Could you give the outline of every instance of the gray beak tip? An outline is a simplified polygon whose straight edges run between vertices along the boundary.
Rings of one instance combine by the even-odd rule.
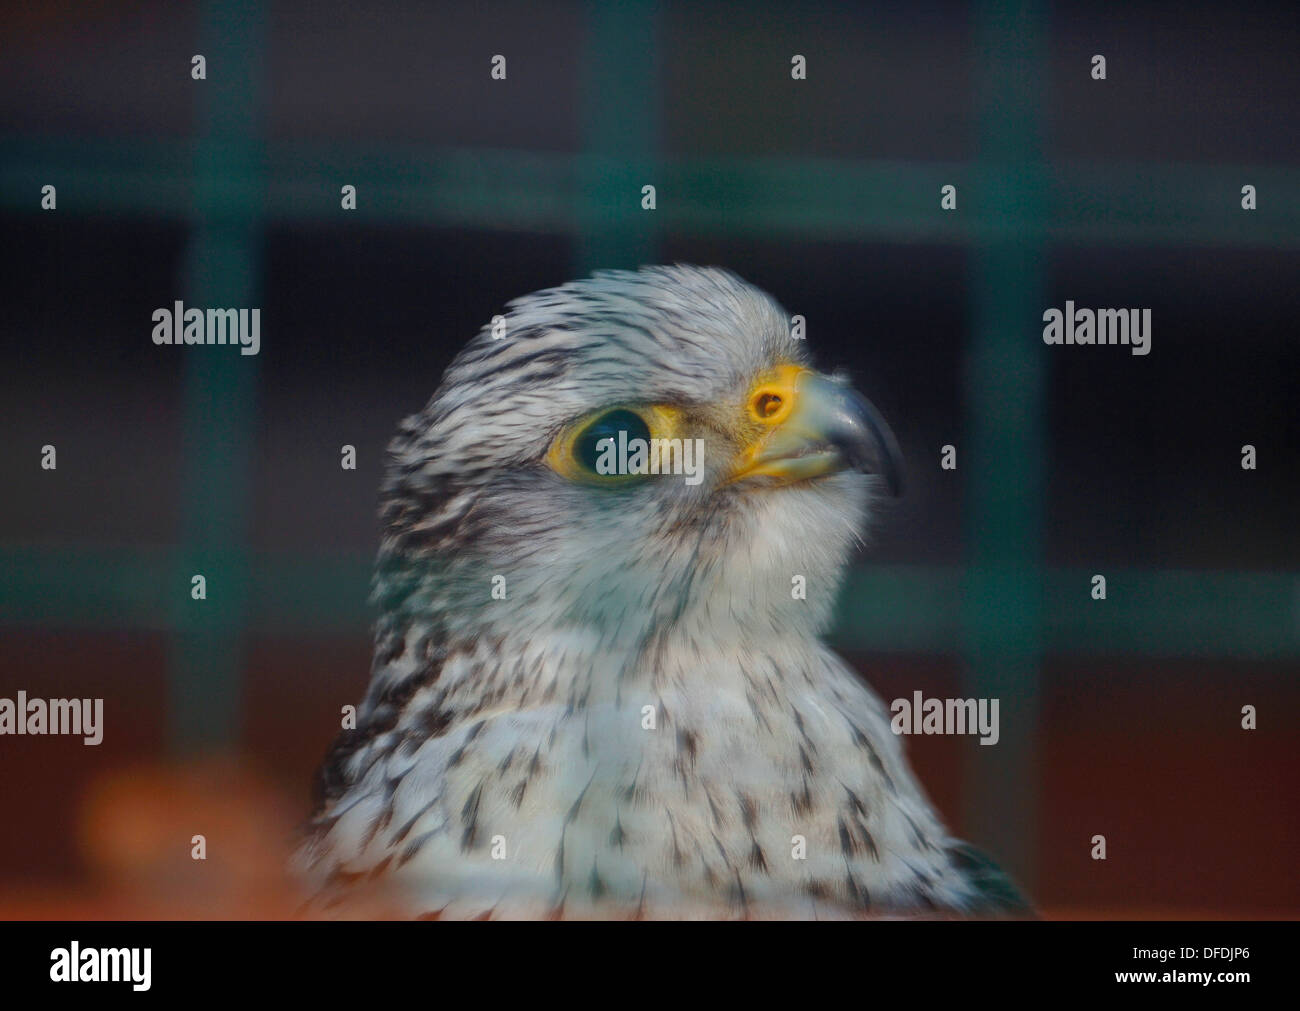
[[[904,491],[903,456],[891,428],[868,399],[855,391],[851,391],[853,406],[854,423],[849,427],[853,437],[845,441],[850,454],[850,463],[857,469],[880,476],[883,480],[890,496],[894,498],[901,497]]]

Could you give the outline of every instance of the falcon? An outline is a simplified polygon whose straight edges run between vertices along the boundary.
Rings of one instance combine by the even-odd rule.
[[[678,265],[605,272],[518,299],[457,356],[427,407],[404,421],[389,449],[373,597],[378,610],[370,685],[353,727],[340,733],[317,778],[317,809],[296,860],[322,910],[346,910],[362,896],[402,915],[444,918],[814,918],[1018,914],[1024,901],[989,859],[950,836],[910,770],[881,700],[822,641],[845,567],[879,497],[899,493],[900,453],[888,425],[844,380],[814,371],[785,311],[768,295],[725,270]],[[694,483],[669,467],[616,473],[595,464],[613,440],[698,446]]]

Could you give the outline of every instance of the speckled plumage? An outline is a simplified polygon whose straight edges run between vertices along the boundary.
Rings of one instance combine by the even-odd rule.
[[[880,700],[821,642],[845,564],[869,512],[875,478],[848,470],[785,486],[726,482],[727,468],[746,443],[738,421],[753,379],[780,362],[805,363],[804,342],[790,339],[787,315],[770,297],[723,270],[658,267],[597,275],[512,302],[501,341],[487,327],[455,360],[427,408],[405,421],[390,450],[374,598],[380,608],[371,683],[354,730],[344,730],[321,771],[319,807],[298,862],[326,906],[366,885],[404,914],[452,916],[825,916],[1007,911],[1020,900],[992,866],[948,835],[909,770]],[[697,487],[669,477],[611,489],[569,481],[544,465],[546,450],[561,428],[587,411],[628,402],[676,404],[706,443],[705,478]],[[807,600],[791,596],[795,574],[806,577]],[[506,599],[490,596],[495,575],[505,577]],[[806,840],[806,859],[795,859],[796,836]],[[642,729],[649,706],[656,728]]]

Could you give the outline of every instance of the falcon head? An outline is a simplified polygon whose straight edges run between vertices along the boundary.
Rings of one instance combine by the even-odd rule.
[[[827,623],[841,572],[864,523],[872,493],[899,493],[900,457],[894,437],[872,404],[841,381],[811,369],[803,340],[791,339],[790,317],[771,297],[727,271],[678,265],[606,272],[518,299],[458,355],[426,409],[406,421],[392,447],[381,512],[385,530],[375,594],[383,607],[441,616],[443,637],[455,640],[532,630],[548,637],[565,628],[631,647],[666,625],[708,626],[711,639],[775,632],[814,635]],[[659,474],[609,472],[614,449],[636,441],[669,446]],[[794,576],[815,587],[804,606],[790,607]]]
[[[319,805],[301,861],[323,894],[380,877],[419,915],[555,915],[567,909],[658,915],[747,915],[751,905],[818,915],[826,903],[841,911],[1013,908],[1015,893],[949,837],[910,773],[881,701],[819,642],[845,565],[875,496],[899,490],[897,443],[875,409],[847,385],[812,369],[784,311],[770,297],[725,271],[677,266],[605,273],[518,299],[456,358],[427,408],[406,420],[389,453],[375,594],[381,609],[368,697],[321,768]],[[777,857],[797,833],[808,842],[807,860]]]

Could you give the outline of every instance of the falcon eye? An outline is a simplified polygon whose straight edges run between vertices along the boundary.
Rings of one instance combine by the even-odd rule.
[[[602,454],[608,452],[604,443],[612,439],[614,449],[618,447],[621,433],[625,445],[638,438],[648,443],[651,437],[650,428],[641,416],[629,410],[620,408],[605,413],[592,422],[577,435],[573,447],[573,458],[591,474],[598,474],[598,462]]]
[[[681,409],[668,405],[637,405],[609,407],[576,419],[564,428],[554,440],[545,457],[545,465],[569,480],[590,485],[613,486],[637,482],[660,473],[652,458],[656,450],[682,437],[683,417]]]
[[[779,393],[760,393],[755,400],[755,411],[760,418],[766,419],[775,415],[781,408],[783,401]]]

